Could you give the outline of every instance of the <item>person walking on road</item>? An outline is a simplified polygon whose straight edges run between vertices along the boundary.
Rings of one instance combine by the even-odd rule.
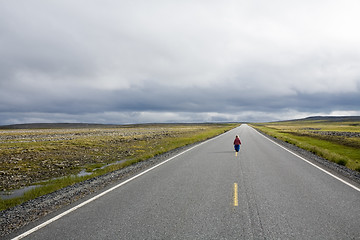
[[[238,152],[239,152],[241,143],[240,139],[238,135],[236,135],[236,137],[234,141],[234,146],[236,153],[236,157]]]

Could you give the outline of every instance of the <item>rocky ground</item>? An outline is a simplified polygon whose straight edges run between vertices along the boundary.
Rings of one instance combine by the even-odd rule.
[[[325,136],[334,136],[349,137],[353,138],[355,137],[359,138],[360,136],[360,132],[350,132],[334,131],[312,131],[311,133],[317,134]]]
[[[128,178],[145,169],[155,165],[184,150],[192,145],[180,148],[136,164],[123,169],[70,186],[55,192],[27,202],[7,210],[0,212],[0,237],[5,236],[28,224],[45,216],[84,197],[88,197],[97,192],[116,183],[120,180]],[[357,186],[360,186],[360,173],[348,169],[344,167],[328,161],[317,156],[307,151],[301,149],[293,145],[289,144],[268,136],[270,138],[275,141],[318,165],[320,165],[327,170],[351,182]]]
[[[188,128],[187,126],[179,128],[175,128],[171,126],[164,127],[112,128],[111,129],[101,128],[63,129],[37,129],[15,130],[4,130],[0,131],[0,191],[9,192],[14,189],[18,189],[38,182],[79,173],[85,168],[93,164],[108,164],[123,159],[129,159],[137,156],[143,153],[148,146],[156,146],[156,144],[166,138],[175,138],[184,133],[198,130],[199,127]]]

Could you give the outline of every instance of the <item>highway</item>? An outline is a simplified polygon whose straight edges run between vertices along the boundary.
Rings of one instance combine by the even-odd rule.
[[[74,210],[37,230],[31,228],[41,224],[39,222],[24,230],[32,230],[31,234],[24,236],[24,239],[200,239],[360,239],[360,190],[348,185],[312,165],[266,138],[247,125],[242,126],[195,147],[151,170],[111,189],[105,194]],[[235,135],[239,135],[242,142],[240,153],[236,157],[232,145]]]

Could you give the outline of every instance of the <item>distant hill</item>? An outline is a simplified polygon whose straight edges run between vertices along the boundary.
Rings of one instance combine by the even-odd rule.
[[[347,122],[360,121],[360,116],[312,116],[314,117],[309,117],[301,119],[289,120],[286,121],[316,121],[333,122]]]
[[[0,126],[0,129],[61,129],[82,128],[113,128],[120,127],[124,128],[125,127],[129,128],[134,127],[156,126],[167,125],[192,125],[194,124],[199,125],[204,124],[202,125],[213,124],[211,123],[148,123],[126,124],[104,124],[84,123],[28,123],[24,124],[20,124],[6,125]]]
[[[360,116],[313,116],[315,117],[310,117],[303,119],[306,120],[319,120],[332,122],[347,121],[360,121]]]
[[[17,124],[0,126],[0,129],[51,129],[55,128],[56,129],[75,128],[87,128],[116,127],[117,125],[96,124],[82,123],[29,123],[27,124]]]

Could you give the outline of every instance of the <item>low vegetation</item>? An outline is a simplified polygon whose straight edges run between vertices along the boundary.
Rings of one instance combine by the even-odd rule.
[[[152,125],[113,126],[99,126],[91,128],[76,128],[72,129],[66,128],[30,129],[0,130],[0,192],[10,192],[15,189],[36,184],[41,186],[28,191],[23,196],[8,200],[0,199],[0,210],[4,209],[81,181],[123,168],[127,166],[173,149],[207,139],[225,132],[239,125],[236,124],[160,124]]]
[[[290,143],[314,153],[328,160],[360,172],[360,120],[349,118],[342,119],[332,118],[324,118],[316,119],[311,118],[303,120],[255,124],[252,125],[252,126],[265,133],[286,142]]]

